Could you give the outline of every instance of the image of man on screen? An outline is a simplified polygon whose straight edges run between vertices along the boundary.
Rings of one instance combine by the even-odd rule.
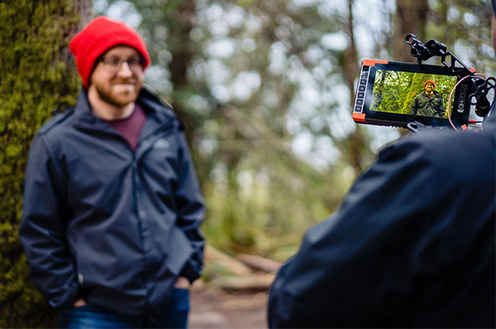
[[[435,82],[432,80],[427,80],[424,84],[424,90],[421,94],[417,95],[412,105],[412,114],[415,115],[423,116],[440,118],[444,118],[444,106],[443,97],[435,90],[436,86]]]

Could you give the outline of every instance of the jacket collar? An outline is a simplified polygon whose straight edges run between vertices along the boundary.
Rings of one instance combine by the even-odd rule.
[[[140,139],[145,137],[161,126],[167,123],[175,118],[175,114],[171,108],[164,105],[158,98],[145,88],[142,88],[136,102],[142,106],[144,110],[148,114],[147,119],[141,133]],[[74,117],[76,121],[75,127],[82,129],[116,134],[117,132],[103,120],[93,115],[91,111],[91,107],[88,100],[87,90],[83,88],[80,92],[75,107],[75,112]]]
[[[138,97],[137,102],[146,111],[148,111],[148,116],[140,136],[140,139],[143,139],[154,132],[155,130],[164,125],[170,124],[174,121],[179,124],[178,120],[173,120],[177,118],[176,117],[174,111],[169,107],[163,104],[158,97],[153,94],[148,90],[146,88],[142,88]]]

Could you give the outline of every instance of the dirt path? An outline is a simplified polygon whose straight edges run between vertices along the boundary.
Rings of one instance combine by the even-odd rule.
[[[250,328],[257,329],[262,328],[267,328],[266,314],[267,296],[267,292],[257,292],[227,293],[221,290],[205,287],[197,288],[191,290],[190,301],[191,308],[189,316],[188,328],[192,329],[227,328]]]

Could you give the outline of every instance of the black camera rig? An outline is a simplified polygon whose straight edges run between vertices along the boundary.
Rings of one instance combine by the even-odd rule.
[[[471,93],[470,93],[469,97],[471,104],[476,106],[476,114],[481,117],[485,117],[489,113],[491,106],[487,98],[488,92],[492,89],[496,89],[496,79],[493,77],[486,78],[485,76],[476,73],[475,69],[470,69],[452,53],[448,51],[446,45],[436,40],[430,40],[424,44],[413,34],[408,34],[405,39],[406,43],[411,46],[411,55],[417,59],[417,64],[421,65],[423,60],[425,61],[435,56],[439,56],[443,65],[448,68],[461,79],[470,79],[472,83]],[[447,56],[451,57],[451,62],[449,66],[446,62]],[[461,67],[456,65],[458,63]]]

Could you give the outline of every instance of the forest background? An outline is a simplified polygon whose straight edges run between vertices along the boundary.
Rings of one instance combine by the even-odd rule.
[[[141,0],[126,1],[98,0],[0,0],[0,236],[0,327],[53,327],[55,316],[28,280],[28,266],[17,235],[19,221],[22,213],[22,183],[30,144],[38,128],[56,112],[74,104],[80,85],[68,44],[72,37],[94,17],[104,14],[123,21],[136,28],[146,41],[153,63],[146,71],[146,83],[173,107],[184,123],[208,210],[203,231],[210,244],[229,254],[248,253],[283,261],[296,251],[305,230],[338,209],[340,202],[356,177],[371,164],[380,148],[400,136],[400,132],[393,128],[356,126],[350,116],[360,61],[365,58],[415,62],[403,38],[412,32],[422,41],[438,39],[469,66],[489,75],[494,75],[495,64],[490,39],[490,1],[454,0]],[[429,63],[438,64],[434,58]]]
[[[444,117],[448,118],[447,112],[450,95],[458,80],[457,76],[417,73],[398,71],[377,70],[374,82],[370,110],[408,115],[412,115],[412,106],[416,97],[424,92],[424,86],[427,80],[435,81],[435,90],[443,99],[443,103],[445,111]],[[452,111],[455,95],[453,92],[450,107]],[[472,113],[472,119],[475,119],[475,113]]]

